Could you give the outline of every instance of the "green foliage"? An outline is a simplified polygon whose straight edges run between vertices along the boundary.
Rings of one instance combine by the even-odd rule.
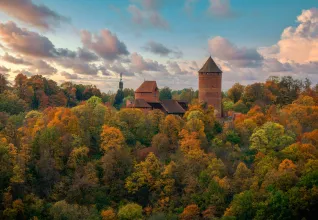
[[[11,115],[18,114],[25,111],[26,109],[26,105],[25,101],[20,99],[18,96],[13,93],[9,91],[6,91],[0,94],[0,112],[6,112]]]
[[[232,143],[233,144],[239,144],[241,140],[240,139],[239,135],[234,131],[230,130],[232,131],[228,131],[226,135],[226,140]]]
[[[115,106],[118,110],[120,107],[123,103],[124,96],[124,92],[123,91],[119,89],[116,94],[114,102],[114,108]]]
[[[172,99],[172,95],[171,90],[169,87],[165,87],[162,89],[160,89],[159,94],[159,99],[162,100],[167,100]]]
[[[93,207],[79,206],[81,205],[75,204],[69,204],[65,201],[63,200],[55,203],[50,209],[50,215],[52,219],[57,220],[69,219],[70,220],[81,220],[92,219],[92,220],[96,219],[96,220],[100,219],[97,210]]]
[[[265,152],[273,150],[276,151],[281,150],[285,147],[292,143],[294,140],[294,138],[286,134],[285,135],[285,130],[283,126],[277,123],[271,122],[267,122],[260,128],[255,130],[250,139],[251,144],[250,149],[255,149],[259,151],[264,153]]]
[[[238,112],[246,114],[249,110],[249,108],[243,103],[244,102],[240,100],[234,104],[233,107],[232,107],[235,112]]]
[[[96,96],[94,96],[90,97],[87,101],[88,106],[92,107],[90,108],[95,108],[98,104],[102,103],[102,99]]]
[[[135,203],[130,203],[120,208],[118,212],[118,216],[120,220],[141,220],[142,218],[142,207],[139,205]]]
[[[253,207],[253,192],[251,191],[245,191],[238,194],[236,194],[233,199],[228,209],[226,210],[225,215],[226,216],[235,216],[237,220],[252,219],[255,215],[255,207]]]

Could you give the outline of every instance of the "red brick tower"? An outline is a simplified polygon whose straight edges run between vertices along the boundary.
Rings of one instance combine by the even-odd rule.
[[[205,64],[203,66],[199,71],[199,101],[214,106],[215,110],[217,110],[217,116],[221,118],[222,108],[222,96],[221,92],[222,80],[222,72],[218,67],[211,57],[209,57]]]

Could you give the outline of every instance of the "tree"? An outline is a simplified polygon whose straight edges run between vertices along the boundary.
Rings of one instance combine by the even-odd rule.
[[[154,147],[158,153],[162,158],[166,158],[169,154],[172,149],[170,147],[170,143],[168,138],[167,135],[159,133],[160,134],[156,134],[152,139],[152,147]]]
[[[261,128],[255,130],[250,139],[251,144],[250,149],[255,149],[259,151],[264,153],[272,150],[277,151],[287,146],[293,142],[294,138],[285,134],[285,130],[283,126],[277,123],[270,122],[266,122]]]
[[[125,141],[123,136],[120,130],[116,128],[107,126],[108,125],[104,125],[102,129],[101,138],[102,142],[101,144],[101,148],[106,152],[110,151],[117,150],[121,149],[124,145]]]
[[[124,97],[124,95],[123,91],[119,89],[116,94],[114,102],[114,107],[118,109],[120,109],[121,104],[122,105]]]
[[[134,90],[133,89],[125,88],[123,89],[124,97],[129,97],[129,96],[134,98]]]
[[[130,193],[136,193],[140,188],[144,186],[148,187],[153,190],[156,185],[156,181],[160,178],[160,174],[162,171],[162,165],[159,161],[157,157],[152,153],[151,153],[146,157],[145,161],[141,162],[140,163],[135,165],[134,171],[131,176],[126,179],[126,187]]]
[[[249,109],[248,108],[243,102],[243,101],[240,100],[233,105],[233,110],[236,112],[244,113],[244,114],[248,112]]]
[[[226,170],[226,168],[222,160],[221,159],[213,158],[209,164],[208,167],[208,172],[211,177],[217,176],[221,178],[225,176]]]
[[[102,103],[102,99],[101,98],[96,96],[94,96],[90,97],[87,101],[88,106],[92,107],[90,108],[95,108],[98,104]]]
[[[75,204],[68,204],[66,201],[62,200],[53,204],[53,205],[50,209],[50,215],[52,219],[57,220],[65,219],[74,220],[80,220],[89,219],[96,220],[100,219],[97,210],[93,207],[79,206],[81,205]]]
[[[250,169],[248,169],[246,165],[242,162],[241,161],[238,165],[234,174],[234,178],[233,179],[235,192],[240,192],[248,189],[251,185],[251,181],[252,173]]]
[[[118,218],[121,220],[141,220],[143,216],[142,215],[142,207],[139,205],[135,203],[128,203],[128,204],[120,208],[118,212]]]
[[[0,94],[0,112],[6,112],[9,114],[18,114],[27,110],[27,106],[24,100],[21,99],[15,94],[10,91],[4,91],[4,92]]]
[[[195,204],[190,204],[192,205],[188,205],[179,216],[181,220],[199,220],[200,218],[200,211],[199,207]]]
[[[235,103],[239,101],[240,100],[242,95],[243,95],[244,90],[244,86],[238,83],[235,83],[228,91],[227,93],[229,98]]]
[[[161,100],[165,100],[172,99],[172,95],[171,90],[169,87],[165,87],[162,89],[160,89],[159,94],[159,99]]]
[[[234,106],[234,102],[231,100],[227,99],[223,99],[222,102],[223,109],[225,112],[233,110]]]
[[[117,218],[116,214],[113,209],[109,208],[111,209],[102,210],[101,214],[102,218],[102,220],[116,220]]]
[[[253,219],[255,215],[255,208],[253,205],[253,192],[251,191],[245,191],[235,195],[229,207],[230,208],[227,208],[224,214],[224,216],[235,216],[237,220]]]
[[[181,118],[179,116],[171,115],[167,115],[164,120],[160,126],[160,132],[167,135],[169,139],[171,145],[175,148],[177,145],[179,137],[179,133],[182,127],[183,122]]]
[[[4,92],[7,88],[8,82],[4,74],[0,73],[0,94]]]

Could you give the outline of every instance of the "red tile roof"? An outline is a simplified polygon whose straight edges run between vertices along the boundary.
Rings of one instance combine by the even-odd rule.
[[[153,108],[143,99],[137,99],[135,100],[134,100],[132,104],[128,105],[127,108]]]
[[[179,101],[173,100],[162,100],[162,102],[161,103],[166,112],[170,114],[176,113],[177,114],[184,114],[185,112],[185,111],[182,107],[178,102]]]
[[[144,81],[141,85],[135,92],[140,93],[150,93],[156,90],[157,88],[158,90],[157,86],[156,81]]]

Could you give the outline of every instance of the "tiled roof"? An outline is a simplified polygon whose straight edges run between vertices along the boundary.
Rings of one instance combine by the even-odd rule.
[[[150,93],[156,90],[157,86],[156,81],[144,81],[141,85],[135,92],[140,93],[144,92],[148,93],[148,92]]]
[[[199,71],[199,73],[222,73],[222,72],[211,57],[211,55],[203,66]]]
[[[185,113],[185,111],[178,102],[179,101],[173,100],[162,100],[161,104],[162,104],[163,107],[167,113],[174,113],[181,114]]]
[[[143,99],[135,99],[133,103],[127,106],[127,108],[153,108]]]

